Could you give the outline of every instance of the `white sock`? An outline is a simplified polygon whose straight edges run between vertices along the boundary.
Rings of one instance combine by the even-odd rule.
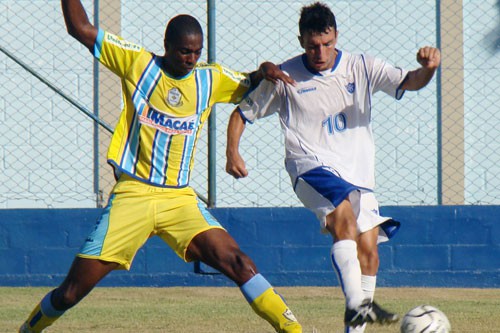
[[[359,306],[364,299],[364,294],[361,285],[361,270],[359,261],[357,255],[357,243],[353,240],[342,240],[333,244],[331,251],[331,258],[333,266],[336,272],[346,299],[346,307],[353,309]]]
[[[376,276],[362,275],[361,278],[361,284],[365,297],[365,299],[368,298],[373,302],[376,285]]]

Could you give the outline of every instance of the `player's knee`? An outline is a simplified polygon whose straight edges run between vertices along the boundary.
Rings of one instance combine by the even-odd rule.
[[[358,258],[360,262],[361,267],[363,271],[374,271],[378,270],[379,264],[379,257],[378,252],[376,247],[372,249],[366,249],[362,251],[358,252]]]
[[[239,271],[253,270],[254,264],[250,257],[249,257],[244,253],[240,250],[239,249],[235,251],[234,251],[232,255],[228,258],[230,259],[228,263],[232,266],[234,270]]]
[[[338,219],[333,221],[329,224],[327,224],[327,230],[331,233],[335,240],[355,240],[357,235],[357,230],[356,219],[341,218],[343,219]]]
[[[228,275],[237,283],[241,283],[251,278],[256,272],[256,268],[254,263],[251,258],[244,253],[239,249],[233,251],[227,255],[222,263],[221,263]]]
[[[54,291],[53,300],[53,305],[59,310],[66,310],[76,305],[87,295],[89,291],[79,288],[75,286],[70,286],[66,287],[60,287]]]

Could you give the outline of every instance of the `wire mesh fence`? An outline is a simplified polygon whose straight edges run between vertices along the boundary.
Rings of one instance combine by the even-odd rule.
[[[377,149],[376,158],[377,194],[381,205],[500,204],[499,162],[500,88],[500,1],[388,1],[325,1],[335,13],[339,32],[337,48],[355,53],[363,52],[410,70],[419,67],[414,57],[419,47],[427,45],[438,46],[442,52],[442,66],[430,85],[418,92],[407,92],[400,102],[379,92],[373,98],[373,125]],[[106,152],[111,133],[83,112],[82,108],[113,127],[122,108],[120,80],[95,62],[90,52],[67,34],[59,1],[6,1],[0,2],[0,71],[2,78],[0,89],[0,208],[84,207],[102,206],[115,181],[111,169],[106,163]],[[209,31],[207,25],[208,1],[82,1],[90,19],[102,28],[140,45],[157,54],[163,54],[163,36],[166,24],[175,15],[185,13],[195,16],[205,29],[205,47],[209,35],[214,37],[216,62],[238,71],[252,71],[264,60],[278,63],[303,52],[297,39],[300,8],[311,1],[212,1],[216,28]],[[300,206],[284,168],[283,138],[277,118],[270,117],[247,127],[242,139],[241,150],[250,174],[247,178],[235,180],[225,173],[225,148],[227,120],[234,105],[218,105],[214,113],[215,152],[209,156],[206,127],[199,142],[191,184],[202,195],[209,193],[208,170],[211,163],[215,166],[215,202],[218,207]],[[206,46],[200,59],[207,59]],[[37,74],[32,74],[22,63]]]

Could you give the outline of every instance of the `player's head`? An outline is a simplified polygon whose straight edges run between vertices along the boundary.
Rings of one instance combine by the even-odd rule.
[[[167,71],[171,74],[177,77],[183,76],[187,74],[193,69],[200,57],[203,46],[203,34],[201,26],[195,18],[189,15],[178,15],[170,20],[166,28],[164,40],[165,54],[165,63]]]
[[[308,65],[312,70],[321,71],[332,68],[336,58],[337,52],[335,48],[337,41],[338,34],[335,17],[333,13],[328,6],[319,2],[317,2],[310,5],[302,7],[299,23],[299,40],[302,47],[304,48],[307,59]]]

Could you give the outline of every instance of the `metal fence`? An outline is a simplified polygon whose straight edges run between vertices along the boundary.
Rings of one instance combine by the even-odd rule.
[[[338,48],[352,52],[364,52],[408,69],[417,68],[415,53],[423,45],[437,45],[442,51],[442,66],[429,86],[418,92],[407,92],[399,103],[381,93],[374,97],[373,122],[377,148],[377,194],[381,205],[500,204],[499,164],[500,84],[500,0],[464,1],[386,1],[325,1],[336,14],[339,33]],[[87,207],[103,206],[114,181],[110,167],[106,165],[106,153],[111,131],[91,119],[96,116],[112,128],[121,110],[120,82],[108,71],[95,63],[90,53],[66,33],[59,1],[40,0],[30,1],[0,1],[0,70],[2,81],[0,91],[0,208]],[[302,52],[297,40],[299,11],[308,1],[106,1],[82,1],[89,17],[103,28],[141,45],[158,54],[163,54],[163,33],[169,18],[181,13],[188,13],[198,18],[205,30],[205,49],[201,59],[214,60],[236,70],[252,71],[265,59],[278,63]],[[283,139],[277,118],[264,119],[246,128],[241,146],[250,174],[246,179],[234,180],[224,172],[227,117],[235,106],[217,105],[210,133],[206,127],[199,143],[191,185],[204,197],[218,207],[301,206],[293,192],[283,165]]]

